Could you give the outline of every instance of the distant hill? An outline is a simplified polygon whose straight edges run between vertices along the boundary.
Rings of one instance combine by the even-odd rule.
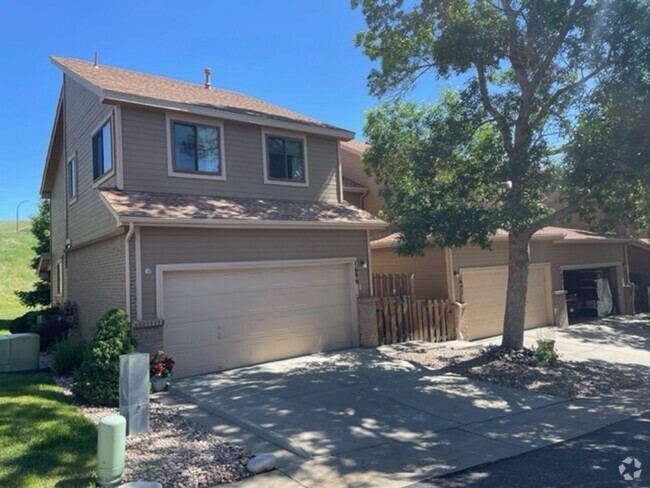
[[[19,221],[19,230],[17,234],[15,221],[0,221],[0,333],[7,328],[10,321],[28,311],[20,303],[14,292],[18,290],[30,290],[37,279],[35,272],[30,266],[30,262],[33,256],[33,252],[31,248],[35,243],[35,239],[30,231],[30,221]]]

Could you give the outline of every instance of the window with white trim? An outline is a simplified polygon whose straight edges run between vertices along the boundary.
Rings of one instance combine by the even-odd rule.
[[[94,134],[92,139],[93,157],[93,177],[95,181],[112,170],[113,166],[113,146],[112,123],[110,119],[101,127],[98,132]]]
[[[304,139],[268,134],[267,133],[265,142],[266,146],[266,176],[269,181],[274,181],[294,183],[306,183],[306,167],[304,143]]]
[[[67,174],[68,200],[75,200],[77,197],[77,184],[76,161],[76,157],[72,157],[68,162],[67,167]]]
[[[221,176],[223,172],[222,150],[221,143],[221,127],[188,122],[171,120],[172,151],[173,172],[201,174],[216,176]]]

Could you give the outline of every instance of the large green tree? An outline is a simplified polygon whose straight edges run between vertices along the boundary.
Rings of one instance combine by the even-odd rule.
[[[36,242],[32,248],[35,255],[31,262],[32,269],[37,270],[39,265],[41,255],[50,252],[50,204],[49,200],[43,199],[39,203],[39,208],[37,214],[32,217],[31,233],[36,237]],[[33,289],[28,291],[17,291],[16,294],[22,303],[27,307],[32,308],[49,305],[51,301],[50,289],[51,289],[49,272],[45,276],[40,276],[38,281],[34,285]]]
[[[368,28],[357,35],[356,43],[375,64],[368,77],[369,91],[383,102],[368,113],[364,129],[371,145],[364,157],[364,166],[380,183],[385,201],[384,214],[400,235],[399,253],[419,254],[428,246],[459,246],[471,243],[487,248],[499,228],[509,232],[509,266],[503,347],[522,348],[531,236],[540,229],[576,213],[606,229],[622,223],[631,232],[647,226],[650,212],[650,159],[647,144],[648,65],[650,12],[646,0],[527,0],[424,0],[405,3],[401,0],[352,0],[353,7],[361,8]],[[458,84],[433,105],[404,100],[411,89],[426,82],[427,74]],[[560,205],[549,196],[561,194]],[[627,109],[632,107],[634,116],[627,119]]]

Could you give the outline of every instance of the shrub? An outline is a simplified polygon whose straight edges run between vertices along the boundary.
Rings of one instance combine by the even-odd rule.
[[[62,341],[66,339],[69,333],[77,328],[77,306],[71,302],[66,302],[63,304],[58,304],[53,307],[44,310],[40,313],[41,317],[41,324],[36,331],[40,336],[40,347],[41,351],[46,351],[58,341]]]
[[[51,363],[51,367],[54,372],[60,375],[69,375],[75,372],[80,366],[85,356],[86,347],[86,343],[81,337],[74,335],[67,339],[56,342],[52,347],[50,351]]]
[[[130,333],[130,326],[126,313],[118,309],[113,309],[106,313],[97,323],[92,342],[86,351],[81,365],[74,375],[72,390],[75,394],[92,404],[107,406],[117,406],[119,389],[119,355],[135,352],[135,342]]]
[[[10,326],[10,333],[25,333],[36,332],[38,327],[37,322],[40,312],[36,311],[30,311],[19,317],[13,320]]]
[[[555,349],[555,340],[538,340],[538,346],[532,349],[532,356],[541,362],[546,361],[550,365],[554,364],[558,359],[559,355]]]

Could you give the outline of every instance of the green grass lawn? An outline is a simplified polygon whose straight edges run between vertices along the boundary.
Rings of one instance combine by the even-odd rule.
[[[25,313],[27,309],[21,305],[14,292],[19,290],[24,291],[30,290],[37,279],[36,275],[30,264],[33,254],[31,247],[35,244],[35,240],[29,229],[30,221],[20,221],[20,231],[16,233],[15,221],[0,221],[0,334],[8,332],[10,322],[16,317]]]
[[[0,374],[0,487],[83,487],[94,486],[96,446],[97,438],[96,427],[75,408],[46,374]]]

